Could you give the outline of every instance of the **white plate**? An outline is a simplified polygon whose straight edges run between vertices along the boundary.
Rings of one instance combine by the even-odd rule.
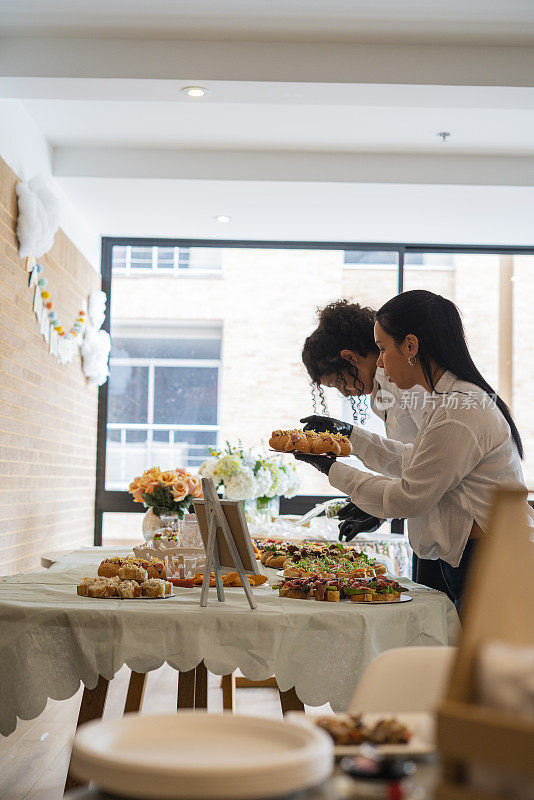
[[[405,593],[402,593],[399,599],[388,601],[358,601],[358,602],[347,599],[349,598],[344,598],[337,602],[346,603],[350,603],[355,605],[359,605],[384,606],[389,606],[393,604],[404,603],[411,601],[413,598],[412,596]],[[277,575],[284,575],[280,572],[276,572]],[[311,597],[306,599],[312,599]]]
[[[331,738],[316,727],[265,718],[193,711],[149,716],[130,714],[116,720],[90,722],[79,728],[74,741],[71,765],[72,772],[83,781],[93,780],[103,790],[129,797],[146,799],[187,798],[191,800],[252,800],[288,794],[315,786],[325,780],[331,773],[333,766],[333,747]]]
[[[79,596],[86,597],[86,599],[91,599],[114,600],[128,600],[126,601],[135,600],[157,600],[168,599],[174,596],[174,593],[163,596],[156,597],[140,596],[132,598],[122,598],[118,596],[110,597],[90,597],[82,595],[77,595]]]
[[[376,745],[377,751],[384,755],[398,755],[413,756],[429,754],[436,751],[436,724],[434,715],[427,713],[383,713],[363,713],[363,722],[372,724],[381,719],[394,717],[407,725],[412,732],[412,737],[407,744]],[[290,712],[285,719],[307,726],[317,727],[313,720],[325,715],[305,714],[301,712]],[[334,750],[336,757],[348,755],[358,755],[361,751],[361,745],[335,745]],[[334,715],[339,718],[343,718],[344,714]]]

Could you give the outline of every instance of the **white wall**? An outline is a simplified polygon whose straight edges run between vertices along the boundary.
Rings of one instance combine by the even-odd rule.
[[[60,202],[60,227],[98,272],[100,268],[100,237],[98,231],[87,223],[83,215],[73,204],[59,183],[52,177],[51,150],[45,138],[20,100],[0,99],[0,156],[20,178],[26,180],[38,175],[44,177]]]

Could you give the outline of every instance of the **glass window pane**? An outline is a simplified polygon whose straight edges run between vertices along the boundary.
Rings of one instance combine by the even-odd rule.
[[[108,393],[108,422],[115,423],[147,423],[148,396],[148,367],[128,366],[118,366],[111,364],[110,371]]]
[[[220,357],[221,339],[198,339],[160,338],[156,337],[144,338],[117,336],[112,336],[111,358],[161,358],[184,359],[208,359],[218,360]]]
[[[126,267],[126,260],[127,246],[114,246],[112,249],[112,269],[118,269]]]
[[[222,265],[222,258],[223,250],[216,248],[189,248],[189,268],[194,269],[220,269]]]
[[[127,429],[125,433],[126,433],[126,443],[135,443],[146,442],[147,438],[147,431],[143,430]]]
[[[174,269],[174,248],[157,247],[157,265],[158,269]]]
[[[131,265],[132,269],[152,269],[152,247],[131,247]]]
[[[532,411],[532,398],[534,391],[534,316],[532,310],[532,299],[534,295],[534,255],[518,255],[513,257],[513,273],[509,278],[512,282],[513,288],[511,313],[513,317],[510,321],[513,330],[512,391],[511,411],[523,442],[525,457],[522,465],[526,484],[529,490],[534,490],[534,415]],[[509,307],[504,313],[510,313]]]
[[[217,398],[218,368],[178,367],[155,367],[154,404],[154,423],[183,424],[217,424]]]
[[[169,442],[169,430],[153,430],[153,440],[159,442]]]
[[[491,254],[441,254],[429,253],[423,255],[423,263],[419,265],[410,264],[411,254],[406,254],[407,268],[404,275],[404,290],[426,289],[444,296],[453,301],[460,310],[470,351],[476,365],[490,385],[497,391],[499,379],[498,368],[499,344],[499,296],[500,256]],[[489,324],[481,324],[481,320],[487,320]]]
[[[398,255],[397,251],[358,250],[348,250],[344,252],[344,264],[364,264],[387,265],[396,265],[398,262]]]

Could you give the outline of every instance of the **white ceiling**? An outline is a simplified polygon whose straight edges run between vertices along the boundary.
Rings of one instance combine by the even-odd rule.
[[[53,146],[124,146],[192,148],[319,150],[459,153],[508,153],[516,155],[534,153],[534,108],[474,108],[356,105],[322,105],[319,99],[313,104],[290,103],[276,104],[211,102],[213,95],[206,99],[183,102],[178,89],[176,100],[166,102],[70,100],[25,100],[26,107]],[[448,131],[452,134],[445,144],[436,134],[440,131]],[[527,89],[531,97],[534,101],[534,90]]]
[[[534,0],[269,0],[142,0],[0,0],[0,97],[19,99],[50,147],[52,170],[67,196],[99,234],[195,237],[199,238],[391,240],[521,243],[532,241],[534,181],[534,47],[534,4]],[[189,98],[179,90],[190,83],[200,83],[211,91],[204,99]],[[213,221],[217,214],[229,214],[233,219],[227,227]],[[452,133],[446,144],[436,135],[442,130]]]
[[[524,44],[532,41],[534,34],[534,4],[529,0],[270,0],[197,0],[90,0],[4,0],[0,5],[0,28],[5,34],[139,37],[253,40],[337,41],[460,42]]]

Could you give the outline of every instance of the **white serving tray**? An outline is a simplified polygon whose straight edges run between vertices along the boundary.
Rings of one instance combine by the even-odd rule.
[[[364,723],[375,723],[381,719],[394,717],[407,725],[412,732],[412,737],[407,744],[371,745],[382,755],[424,756],[433,753],[437,750],[436,739],[436,723],[434,714],[426,713],[396,713],[392,712],[368,713],[362,713]],[[320,714],[313,714],[301,712],[291,712],[286,715],[287,720],[306,726],[317,728],[314,720],[328,715]],[[341,757],[347,755],[357,755],[362,752],[362,748],[369,748],[368,744],[364,745],[334,745],[334,752],[336,757]],[[341,719],[347,715],[339,714],[334,716]]]
[[[102,790],[119,795],[148,800],[187,799],[192,800],[250,800],[286,795],[315,786],[327,779],[333,770],[333,745],[329,736],[317,728],[270,718],[183,711],[179,714],[144,715],[128,714],[119,719],[89,722],[78,729],[72,750],[71,771],[83,781],[94,781]]]

